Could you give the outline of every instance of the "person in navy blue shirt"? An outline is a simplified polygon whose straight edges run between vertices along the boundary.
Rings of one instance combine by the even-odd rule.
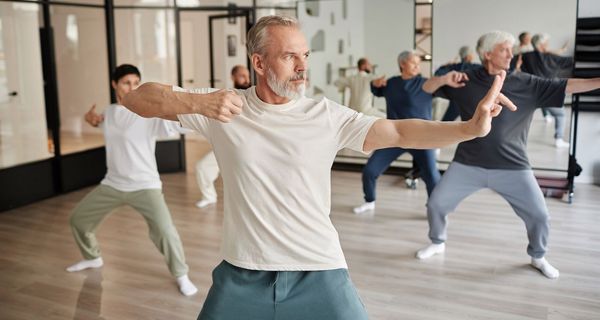
[[[469,46],[464,46],[459,49],[460,62],[447,64],[440,67],[435,71],[434,76],[442,76],[452,71],[464,72],[470,70],[472,70],[483,67],[481,65],[473,62],[474,58],[474,54],[472,50]],[[447,109],[443,116],[441,121],[454,121],[460,116],[459,109],[454,102],[450,101]]]
[[[422,90],[423,85],[428,79],[420,76],[420,57],[412,51],[403,51],[398,57],[398,62],[401,74],[387,80],[383,77],[371,81],[371,92],[378,97],[384,97],[386,101],[386,107],[387,119],[415,119],[432,120],[432,95]],[[369,159],[363,170],[362,178],[365,203],[353,209],[356,214],[371,212],[375,209],[375,196],[376,182],[379,176],[389,167],[391,163],[404,153],[409,151],[420,170],[420,174],[426,185],[429,195],[441,177],[436,165],[435,150],[423,150],[396,148],[388,148],[375,151]],[[453,87],[463,86],[465,74],[452,71],[441,77],[446,84]]]

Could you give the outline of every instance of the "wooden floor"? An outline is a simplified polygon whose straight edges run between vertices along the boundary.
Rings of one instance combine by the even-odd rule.
[[[549,259],[562,272],[559,280],[549,280],[528,265],[524,227],[505,202],[492,192],[482,191],[467,199],[451,217],[447,253],[424,262],[414,259],[414,252],[428,242],[425,208],[426,193],[421,182],[417,190],[405,189],[403,180],[396,176],[383,176],[379,182],[377,210],[375,216],[354,216],[350,208],[362,202],[360,174],[351,172],[332,172],[332,219],[339,232],[352,277],[372,319],[600,319],[600,186],[577,185],[574,203],[570,205],[555,199],[547,199],[552,217]],[[196,319],[211,283],[211,270],[220,260],[218,255],[222,218],[222,202],[203,211],[193,206],[200,196],[192,170],[182,173],[163,175],[164,191],[175,223],[183,241],[192,279],[199,286],[199,294],[189,298],[180,295],[160,255],[147,236],[147,228],[141,216],[129,208],[120,208],[103,223],[97,233],[106,265],[98,270],[67,273],[64,268],[81,258],[72,238],[68,225],[69,212],[90,188],[50,199],[0,215],[0,319]],[[199,152],[188,152],[188,165],[192,168]]]

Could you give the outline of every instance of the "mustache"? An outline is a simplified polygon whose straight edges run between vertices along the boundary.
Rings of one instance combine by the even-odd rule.
[[[298,71],[300,72],[295,72],[297,73],[293,76],[289,78],[289,81],[304,80],[306,79],[306,72],[304,71]]]

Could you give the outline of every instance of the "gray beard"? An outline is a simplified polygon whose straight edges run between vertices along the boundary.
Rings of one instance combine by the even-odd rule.
[[[297,87],[298,88],[293,88],[289,80],[279,81],[274,73],[271,69],[267,69],[267,83],[271,90],[276,94],[281,97],[287,98],[291,100],[296,100],[305,96],[306,88],[305,82]]]

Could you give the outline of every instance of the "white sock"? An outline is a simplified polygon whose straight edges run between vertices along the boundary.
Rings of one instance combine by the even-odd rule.
[[[559,277],[559,270],[555,268],[551,265],[549,263],[544,257],[538,259],[532,258],[531,261],[531,265],[540,271],[547,277],[551,279],[555,279]]]
[[[366,202],[363,204],[357,207],[353,208],[353,212],[356,214],[360,214],[374,211],[375,207],[375,201],[371,201],[373,202]]]
[[[212,200],[202,199],[196,203],[196,205],[198,208],[202,208],[210,205],[216,203],[216,200]]]
[[[179,288],[180,292],[184,295],[186,296],[190,296],[196,294],[198,291],[197,287],[193,284],[187,275],[182,275],[184,276],[177,277],[176,281],[177,281]]]
[[[445,252],[445,243],[437,244],[432,243],[426,247],[421,249],[416,253],[416,257],[419,259],[426,259],[431,257],[437,254],[440,254]]]
[[[101,257],[98,257],[98,258],[90,260],[83,260],[77,263],[66,268],[66,271],[71,272],[75,272],[83,270],[90,268],[98,268],[102,266],[103,266],[103,261]]]

